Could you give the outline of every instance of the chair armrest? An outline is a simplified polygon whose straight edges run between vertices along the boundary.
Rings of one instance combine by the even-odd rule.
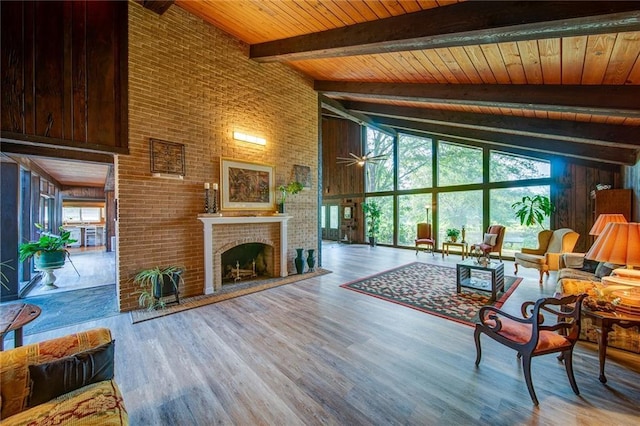
[[[564,253],[546,253],[545,256],[547,266],[548,264],[548,269],[550,270],[554,270],[556,271],[560,269],[560,260],[563,254]]]
[[[544,250],[543,250],[539,248],[534,249],[530,248],[523,248],[522,247],[521,252],[525,254],[540,255],[545,255]]]

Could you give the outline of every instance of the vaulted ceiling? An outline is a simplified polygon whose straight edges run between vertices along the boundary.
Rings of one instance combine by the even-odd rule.
[[[409,129],[440,135],[451,135],[508,146],[615,164],[635,164],[640,148],[640,2],[509,2],[418,0],[175,0],[140,0],[145,6],[161,14],[170,7],[179,7],[213,24],[249,45],[249,57],[258,62],[282,62],[313,79],[315,88],[321,95],[326,112],[387,129]]]

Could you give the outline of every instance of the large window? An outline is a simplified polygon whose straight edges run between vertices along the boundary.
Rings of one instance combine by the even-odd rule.
[[[446,186],[482,183],[483,179],[483,174],[482,149],[445,142],[441,142],[438,146],[438,186]]]
[[[481,242],[484,233],[483,218],[482,190],[474,191],[463,191],[440,193],[438,199],[439,214],[438,233],[438,242],[442,242],[446,240],[446,230],[450,228],[455,228],[461,230],[464,225],[465,229],[465,240],[470,243]]]
[[[73,202],[69,203],[64,203],[63,208],[63,221],[68,224],[81,223],[99,223],[104,222],[105,218],[104,207],[104,203],[100,202],[89,202],[85,205],[82,205],[82,202]]]
[[[383,244],[393,244],[394,219],[393,202],[393,196],[386,196],[384,197],[371,197],[366,199],[367,202],[374,201],[380,206],[381,212],[379,232],[376,239],[377,242]]]
[[[367,135],[365,153],[371,156],[386,156],[383,161],[369,162],[365,165],[366,179],[365,187],[367,192],[373,192],[390,191],[394,189],[394,160],[393,151],[394,137],[374,129],[367,128]]]
[[[417,230],[417,224],[423,222],[432,223],[431,194],[418,194],[414,195],[398,195],[398,245],[403,246],[414,246]],[[427,218],[427,207],[429,214]]]
[[[538,247],[537,235],[542,229],[542,227],[528,227],[521,225],[518,219],[514,217],[514,212],[511,206],[514,202],[519,201],[525,196],[542,195],[549,196],[550,186],[541,186],[521,187],[490,190],[490,216],[492,224],[499,224],[506,226],[505,237],[503,243],[503,253],[507,255],[512,255],[514,251],[518,251],[523,247]],[[546,218],[544,225],[545,230],[549,228],[549,218]]]
[[[495,151],[490,151],[490,181],[493,182],[521,180],[525,179],[546,178],[550,177],[550,162],[542,160],[511,154]]]
[[[398,135],[398,160],[399,164],[398,177],[398,181],[399,189],[431,188],[433,184],[432,169],[433,156],[432,139],[403,134]]]

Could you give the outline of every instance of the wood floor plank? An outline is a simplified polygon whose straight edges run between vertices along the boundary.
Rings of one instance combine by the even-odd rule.
[[[334,273],[132,325],[129,313],[25,337],[25,342],[38,341],[97,326],[109,326],[116,340],[116,380],[124,396],[131,423],[137,425],[303,425],[401,425],[412,424],[467,425],[480,424],[503,425],[525,424],[608,425],[637,425],[640,403],[640,355],[611,348],[606,364],[607,385],[599,383],[597,346],[579,341],[574,354],[574,370],[581,394],[577,397],[570,388],[563,365],[553,356],[541,356],[532,361],[532,375],[540,406],[533,407],[525,385],[521,365],[513,351],[487,338],[482,339],[483,358],[476,369],[473,328],[343,288],[338,285],[418,260],[452,267],[461,257],[454,255],[444,258],[410,250],[327,243],[323,246],[323,267]],[[555,273],[539,285],[536,270],[520,269],[524,279],[502,308],[516,314],[522,302],[554,294]],[[504,274],[513,275],[513,262],[506,262]]]

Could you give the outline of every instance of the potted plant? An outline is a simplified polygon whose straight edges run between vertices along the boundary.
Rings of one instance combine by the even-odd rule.
[[[460,234],[460,230],[459,230],[455,228],[450,228],[446,230],[446,235],[448,238],[450,242],[456,242]]]
[[[376,245],[376,238],[379,231],[381,213],[381,209],[378,203],[374,201],[369,201],[362,204],[364,214],[366,219],[367,227],[367,231],[369,239],[369,243],[372,247]]]
[[[133,279],[133,282],[141,288],[139,292],[139,306],[145,307],[149,310],[153,310],[159,307],[164,308],[166,304],[163,297],[175,295],[177,304],[179,301],[179,286],[182,281],[182,275],[184,268],[180,266],[171,265],[163,268],[156,266],[152,268],[139,271]]]
[[[278,204],[278,213],[285,213],[285,205],[286,199],[288,194],[296,194],[300,192],[303,188],[303,186],[300,182],[296,181],[292,181],[285,185],[281,185],[277,188],[281,193],[280,201]]]
[[[521,225],[530,226],[538,224],[544,229],[543,223],[545,218],[550,216],[555,209],[548,196],[540,195],[536,195],[534,196],[524,196],[521,201],[516,202],[511,205],[512,209],[514,209],[516,218],[520,220]]]
[[[22,262],[33,257],[36,268],[41,270],[58,268],[63,266],[65,262],[65,258],[69,257],[69,253],[66,249],[67,245],[78,241],[70,237],[71,233],[60,226],[59,229],[61,235],[57,235],[46,232],[41,232],[40,237],[37,241],[34,241],[20,244],[19,249],[19,260]],[[36,228],[43,230],[42,224],[35,223]]]

